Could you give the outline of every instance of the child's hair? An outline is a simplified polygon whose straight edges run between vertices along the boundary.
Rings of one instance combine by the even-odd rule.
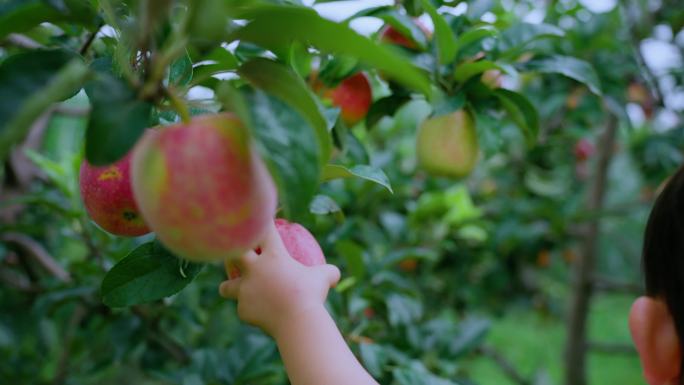
[[[670,179],[656,200],[648,221],[645,233],[642,257],[643,270],[645,275],[646,295],[664,300],[673,318],[678,336],[680,347],[684,347],[684,167],[681,167]],[[680,367],[684,373],[684,355]],[[680,385],[684,385],[684,375],[680,378]]]

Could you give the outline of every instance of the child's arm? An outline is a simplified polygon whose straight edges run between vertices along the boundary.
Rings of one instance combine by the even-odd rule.
[[[331,265],[307,267],[291,258],[284,246],[276,228],[272,225],[258,255],[250,251],[238,261],[242,277],[223,282],[220,287],[221,296],[238,300],[238,314],[244,321],[259,327],[275,338],[292,385],[377,385],[376,381],[368,374],[352,353],[324,306],[325,299],[329,288],[338,282],[340,275],[339,270]]]

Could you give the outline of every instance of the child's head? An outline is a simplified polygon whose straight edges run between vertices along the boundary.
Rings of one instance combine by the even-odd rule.
[[[642,258],[646,285],[646,296],[637,299],[630,312],[630,327],[634,341],[640,356],[644,373],[649,385],[683,384],[684,376],[680,376],[684,367],[681,350],[684,345],[684,166],[668,181],[656,201],[649,218],[645,234]]]

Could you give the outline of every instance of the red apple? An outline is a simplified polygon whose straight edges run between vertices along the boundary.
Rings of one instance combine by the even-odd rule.
[[[216,115],[205,115],[193,118],[191,122],[178,124],[148,131],[134,148],[132,163],[132,177],[133,191],[146,221],[164,245],[179,256],[195,261],[212,261],[238,255],[258,245],[275,213],[277,196],[273,180],[255,149],[247,129],[234,114],[224,113]]]
[[[586,138],[583,138],[576,142],[574,149],[574,154],[577,161],[585,161],[589,159],[593,155],[595,151],[594,145]]]
[[[372,103],[372,93],[370,84],[365,74],[360,72],[345,79],[336,88],[324,90],[323,96],[331,101],[333,105],[340,107],[342,120],[348,125],[352,126],[364,119]]]
[[[315,238],[306,228],[299,224],[290,222],[284,219],[275,219],[275,225],[286,249],[293,258],[304,265],[309,266],[321,265],[326,263],[325,257],[318,243]],[[236,278],[240,276],[240,270],[234,263],[230,262],[227,265],[227,273],[230,278]],[[262,249],[258,248],[254,250],[260,254]]]
[[[123,236],[139,236],[150,232],[141,215],[133,195],[130,178],[130,167],[131,157],[130,153],[114,164],[108,166],[94,167],[84,160],[81,166],[79,175],[80,193],[87,212],[93,221],[105,230],[113,234]]]

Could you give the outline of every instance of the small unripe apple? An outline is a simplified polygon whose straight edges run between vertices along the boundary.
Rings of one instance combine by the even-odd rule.
[[[183,123],[147,131],[134,149],[132,161],[132,182],[134,194],[146,221],[162,243],[177,255],[193,261],[212,261],[238,255],[257,246],[264,235],[275,214],[277,196],[273,180],[257,152],[247,129],[234,114],[225,113],[216,115],[205,115],[193,118],[189,123]]]
[[[275,219],[275,226],[289,254],[296,260],[306,266],[312,266],[325,264],[326,260],[321,248],[315,238],[306,228],[299,224],[290,222],[284,219]],[[227,273],[230,278],[236,278],[240,276],[240,270],[233,262],[229,262],[227,266]],[[258,248],[255,251],[260,254],[262,249]]]
[[[479,154],[479,146],[473,118],[466,110],[461,109],[452,113],[427,119],[420,126],[417,136],[417,157],[420,166],[429,173],[433,175],[460,178],[468,175],[474,168],[477,162]]]
[[[372,103],[372,92],[370,84],[365,74],[360,72],[345,79],[336,87],[332,89],[327,89],[323,92],[323,96],[331,101],[333,105],[340,107],[342,120],[348,125],[352,126],[364,119],[369,110]]]
[[[130,153],[112,165],[96,167],[84,160],[81,166],[79,176],[79,184],[81,196],[87,212],[93,221],[109,233],[122,236],[139,236],[151,232],[142,217],[134,198],[131,186],[130,171],[131,155]]]

